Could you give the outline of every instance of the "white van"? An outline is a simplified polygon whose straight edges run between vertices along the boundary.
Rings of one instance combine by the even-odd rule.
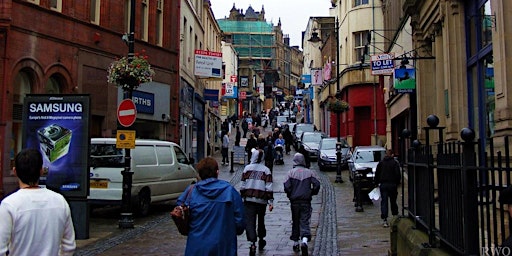
[[[165,141],[136,139],[135,147],[131,152],[132,187],[131,191],[132,203],[137,214],[144,216],[148,214],[150,203],[175,199],[184,191],[186,187],[197,180],[198,175],[195,169],[191,166],[192,162],[187,157],[180,147],[176,143]],[[116,148],[116,138],[92,138],[90,148],[90,193],[88,197],[90,204],[121,204],[122,198],[122,185],[123,177],[121,173],[125,166],[125,150]]]

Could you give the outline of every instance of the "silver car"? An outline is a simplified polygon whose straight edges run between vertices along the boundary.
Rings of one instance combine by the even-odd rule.
[[[331,169],[336,170],[337,166],[337,149],[336,151],[337,138],[330,137],[328,138],[323,138],[320,143],[319,148],[319,154],[318,163],[320,171],[326,171],[327,169]],[[351,155],[350,151],[350,147],[346,140],[340,137],[340,141],[342,145],[341,152],[341,169],[348,169],[348,160]]]
[[[364,172],[369,171],[366,174],[366,178],[370,178],[373,180],[376,170],[378,164],[385,156],[386,148],[379,146],[359,146],[355,147],[351,157],[348,162],[350,176],[349,177],[352,182],[355,176],[355,172]]]

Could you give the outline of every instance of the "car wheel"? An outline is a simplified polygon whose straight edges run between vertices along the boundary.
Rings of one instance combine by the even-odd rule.
[[[143,189],[143,190],[139,192],[137,204],[137,214],[140,216],[147,216],[149,213],[150,204],[151,202],[150,193],[149,189]]]

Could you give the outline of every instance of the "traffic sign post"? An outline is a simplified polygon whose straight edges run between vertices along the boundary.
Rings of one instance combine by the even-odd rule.
[[[125,99],[119,104],[117,112],[117,117],[120,124],[125,127],[129,127],[130,126],[135,122],[137,113],[136,107],[134,103],[131,99]]]

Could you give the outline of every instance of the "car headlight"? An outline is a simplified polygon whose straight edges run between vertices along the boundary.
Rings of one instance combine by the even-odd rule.
[[[320,154],[321,159],[328,160],[329,158],[327,155],[322,153],[321,156]]]

